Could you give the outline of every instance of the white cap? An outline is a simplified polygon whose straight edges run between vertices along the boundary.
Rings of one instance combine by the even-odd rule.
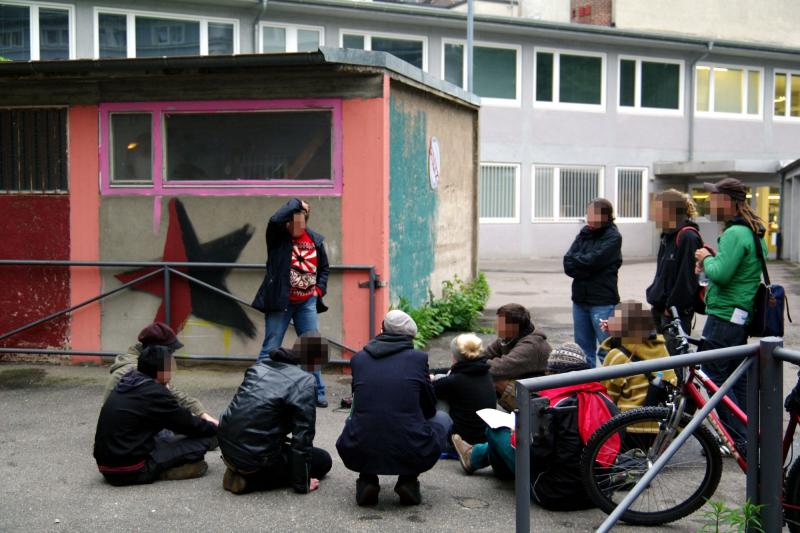
[[[417,326],[413,319],[406,313],[400,310],[390,310],[385,316],[383,322],[383,328],[384,332],[398,334],[413,337],[415,337],[418,331]]]

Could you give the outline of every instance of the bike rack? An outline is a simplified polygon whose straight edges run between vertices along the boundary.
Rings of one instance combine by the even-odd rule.
[[[747,476],[746,490],[747,498],[754,504],[763,506],[761,514],[764,531],[780,531],[783,523],[782,494],[783,475],[782,452],[783,392],[782,365],[784,361],[800,365],[800,352],[783,348],[783,338],[767,337],[756,343],[599,368],[525,379],[516,381],[516,395],[518,410],[516,421],[517,444],[515,454],[516,532],[530,533],[530,503],[531,429],[538,420],[542,398],[531,398],[531,393],[543,390],[707,363],[742,358],[742,362],[661,456],[596,531],[604,533],[608,532],[669,460],[740,377],[746,372],[748,377]]]

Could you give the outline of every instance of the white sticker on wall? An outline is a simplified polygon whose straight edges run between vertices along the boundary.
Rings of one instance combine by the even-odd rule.
[[[438,186],[441,167],[440,164],[440,151],[437,137],[432,136],[430,140],[428,157],[429,155],[429,173],[430,185],[432,189],[436,189]]]

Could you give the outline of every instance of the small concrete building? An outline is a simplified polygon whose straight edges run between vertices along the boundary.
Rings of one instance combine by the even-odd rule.
[[[781,226],[783,230],[781,236],[781,247],[780,258],[800,263],[800,158],[782,168],[779,172],[781,179]]]
[[[333,269],[320,326],[324,335],[358,349],[369,339],[369,296],[367,272],[347,269],[348,265],[373,265],[382,285],[376,288],[374,323],[402,297],[417,305],[454,275],[470,280],[476,273],[477,241],[478,99],[386,53],[322,48],[319,52],[271,55],[47,61],[0,64],[0,180],[5,191],[0,197],[4,219],[1,258],[87,261],[265,262],[265,227],[271,214],[293,196],[302,198],[312,205],[309,226],[326,236],[326,249]],[[76,312],[71,316],[5,339],[5,346],[52,346],[91,351],[127,349],[142,326],[164,314],[164,281],[159,277]],[[0,334],[81,302],[147,273],[147,269],[76,267],[5,267],[0,297],[6,311],[0,318]],[[263,339],[263,315],[173,274],[169,317],[191,354],[256,355]],[[205,270],[191,267],[178,269],[249,302],[260,285],[263,270]]]

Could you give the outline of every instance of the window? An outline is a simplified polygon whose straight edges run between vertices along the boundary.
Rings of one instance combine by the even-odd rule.
[[[317,51],[320,46],[324,43],[324,28],[308,26],[298,26],[278,25],[261,23],[261,36],[260,49],[262,53],[281,53],[310,52]]]
[[[761,80],[762,70],[753,68],[701,64],[696,66],[696,111],[701,115],[713,115],[746,118],[761,118]]]
[[[0,0],[0,56],[6,59],[23,61],[34,60],[64,60],[74,58],[75,53],[73,23],[74,25],[74,8],[69,5],[41,3],[5,3]]]
[[[774,77],[774,116],[777,118],[800,118],[800,72],[776,71]]]
[[[616,170],[616,189],[615,205],[616,217],[622,221],[647,221],[647,168],[636,168],[618,167]]]
[[[342,47],[387,52],[423,70],[427,70],[427,38],[421,37],[392,34],[368,34],[356,31],[342,30],[340,43]]]
[[[479,222],[484,223],[519,223],[519,165],[513,164],[481,163],[479,179]]]
[[[334,100],[320,100],[310,104],[306,101],[256,102],[165,102],[101,105],[101,133],[106,149],[100,154],[103,194],[122,194],[136,190],[148,194],[161,194],[165,189],[178,188],[189,193],[215,187],[215,194],[241,194],[244,187],[256,190],[267,188],[301,189],[308,194],[338,194],[341,190],[341,149],[334,133],[341,130],[341,102]]]
[[[68,187],[67,182],[67,113],[65,109],[34,109],[0,109],[0,191],[5,192],[45,193],[50,192],[66,192]]]
[[[683,63],[678,61],[672,62],[639,58],[621,57],[619,67],[619,106],[621,111],[641,110],[651,113],[680,114],[682,110],[683,90]]]
[[[520,76],[520,48],[482,43],[474,46],[473,53],[473,89],[476,94],[481,97],[483,104],[494,105],[509,105],[516,106],[520,104],[519,94]],[[443,45],[443,79],[465,89],[467,88],[467,78],[465,46],[462,42],[445,41]]]
[[[603,111],[605,107],[605,55],[582,52],[571,52],[542,49],[536,49],[535,55],[534,82],[535,92],[534,105],[542,107],[551,106],[581,110]]]
[[[587,166],[566,166],[535,165],[533,169],[532,206],[533,204],[532,221],[551,220],[576,220],[585,217],[586,208],[590,201],[600,196],[603,189],[602,183],[603,167]]]
[[[206,55],[227,55],[239,53],[238,20],[144,12],[106,8],[95,8],[95,58],[150,57]]]

